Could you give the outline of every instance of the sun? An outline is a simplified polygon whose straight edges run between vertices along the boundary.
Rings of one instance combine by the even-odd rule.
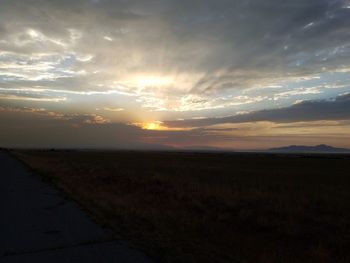
[[[169,127],[165,126],[163,122],[161,121],[155,121],[151,122],[135,123],[133,123],[133,124],[139,127],[140,127],[145,130],[150,130],[167,131],[179,131],[190,130],[193,128],[177,128]]]
[[[150,130],[160,130],[162,129],[161,124],[160,122],[151,122],[149,123],[144,123],[142,126],[143,129]]]

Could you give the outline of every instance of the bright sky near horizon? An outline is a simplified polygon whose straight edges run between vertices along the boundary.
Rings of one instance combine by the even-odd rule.
[[[117,148],[147,148],[206,146],[236,149],[258,149],[293,144],[329,144],[340,147],[350,147],[350,2],[346,0],[214,0],[73,0],[0,0],[0,146],[12,147]]]

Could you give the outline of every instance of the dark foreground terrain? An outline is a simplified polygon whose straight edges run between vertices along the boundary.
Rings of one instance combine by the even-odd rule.
[[[118,235],[129,240],[164,262],[345,262],[350,262],[350,155],[303,155],[191,153],[49,151],[18,151],[13,154],[46,180],[54,183],[92,212],[100,223],[112,227]]]
[[[65,197],[55,188],[39,180],[39,177],[31,175],[20,162],[0,150],[0,176],[1,180],[0,189],[0,205],[1,209],[0,224],[0,263],[26,263],[30,262],[41,263],[61,263],[65,262],[104,263],[153,263],[154,261],[141,252],[132,248],[124,241],[115,239],[111,230],[103,228],[91,220],[88,214],[73,202]]]

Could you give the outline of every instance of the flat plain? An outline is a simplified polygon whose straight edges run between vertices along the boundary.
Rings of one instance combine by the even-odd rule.
[[[350,262],[350,155],[234,153],[149,152],[125,151],[64,151],[18,150],[11,152],[45,181],[52,183],[91,212],[97,221],[113,229],[116,236],[124,238],[162,262],[345,262]]]

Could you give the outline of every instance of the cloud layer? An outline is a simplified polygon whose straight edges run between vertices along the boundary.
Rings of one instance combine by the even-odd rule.
[[[100,0],[54,1],[29,1],[5,0],[1,2],[0,57],[0,81],[11,86],[33,86],[76,91],[116,90],[123,94],[133,95],[140,105],[149,110],[173,110],[188,111],[235,106],[242,91],[253,87],[275,85],[289,78],[298,78],[349,67],[350,39],[347,28],[350,21],[350,10],[346,1],[334,0],[301,0],[279,1],[275,0],[247,1],[206,0],[196,1],[116,1]],[[272,93],[265,92],[266,97]],[[257,96],[253,92],[250,97]]]
[[[129,143],[145,141],[173,145],[191,143],[190,137],[200,144],[225,144],[230,138],[239,140],[242,134],[232,127],[209,128],[205,126],[260,122],[283,123],[349,120],[349,95],[339,95],[350,91],[350,36],[348,28],[350,21],[350,2],[346,0],[240,0],[236,1],[222,0],[127,0],[33,0],[29,1],[13,0],[1,0],[0,5],[0,102],[3,118],[16,124],[25,117],[33,126],[33,130],[45,130],[56,125],[69,133],[67,128],[74,123],[84,135],[96,133],[96,144],[104,136],[113,140],[115,134]],[[145,131],[129,123],[144,123],[162,120],[168,127],[202,127],[197,129],[182,131]],[[7,133],[11,137],[10,126],[3,125],[0,135]],[[14,112],[8,109],[34,109],[34,112]],[[45,121],[37,123],[39,114]],[[125,140],[131,128],[130,138]],[[34,138],[28,135],[27,142]],[[251,124],[262,133],[262,129]]]
[[[308,101],[303,101],[289,107],[267,110],[263,110],[221,118],[208,118],[187,120],[171,121],[165,121],[164,124],[169,127],[198,127],[229,123],[238,123],[253,122],[266,121],[279,123],[298,122],[316,121],[323,120],[350,120],[350,94],[344,94],[332,100]]]

